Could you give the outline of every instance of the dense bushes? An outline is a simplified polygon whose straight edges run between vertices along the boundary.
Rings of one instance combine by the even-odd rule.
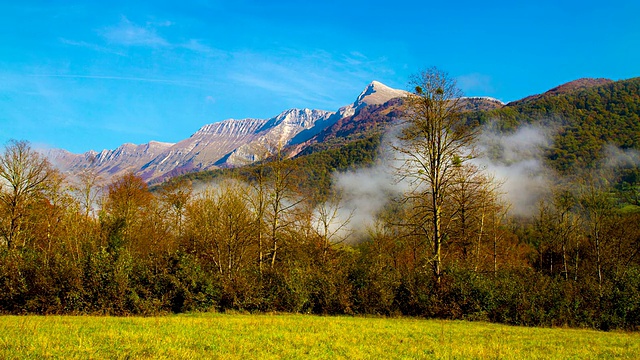
[[[330,267],[309,264],[291,267],[286,271],[260,274],[248,272],[235,279],[223,279],[190,255],[179,252],[145,263],[124,253],[116,257],[104,251],[89,255],[77,266],[63,257],[50,259],[46,264],[40,253],[25,251],[2,251],[0,265],[0,308],[3,313],[69,314],[90,313],[121,315],[130,314],[146,315],[192,311],[269,311],[326,314],[352,314],[397,315],[490,321],[515,325],[589,327],[606,330],[614,328],[637,330],[640,323],[640,268],[631,268],[599,289],[597,283],[564,279],[529,270],[506,270],[493,274],[480,274],[466,269],[448,268],[438,287],[430,274],[422,273],[401,276],[394,268],[386,271],[362,265],[369,260],[360,252],[334,253],[336,264]]]

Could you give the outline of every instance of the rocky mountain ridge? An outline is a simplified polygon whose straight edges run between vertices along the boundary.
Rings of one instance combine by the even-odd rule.
[[[72,175],[88,169],[92,170],[106,181],[128,172],[133,172],[149,182],[156,182],[169,177],[189,172],[224,167],[232,167],[246,165],[262,159],[272,153],[278,148],[302,143],[315,136],[341,119],[351,116],[367,105],[376,105],[406,95],[404,91],[393,89],[375,81],[368,85],[352,104],[342,107],[335,112],[309,109],[289,109],[269,119],[229,119],[205,125],[188,138],[174,144],[154,141],[139,145],[127,143],[113,150],[91,151],[81,154],[75,154],[59,149],[52,149],[45,153],[51,162],[63,172]]]

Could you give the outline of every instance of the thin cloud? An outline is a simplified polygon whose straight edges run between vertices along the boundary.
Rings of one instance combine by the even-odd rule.
[[[153,47],[166,46],[170,45],[168,41],[156,33],[155,29],[150,27],[143,27],[135,24],[123,16],[120,23],[116,26],[108,27],[100,31],[100,35],[110,43],[128,46],[142,46]]]
[[[174,25],[174,22],[166,20],[167,21],[147,21],[146,24],[149,27],[169,27]]]
[[[227,53],[204,44],[201,40],[195,39],[188,39],[182,42],[173,42],[159,35],[156,29],[163,27],[168,28],[174,25],[172,21],[148,22],[143,26],[134,23],[124,16],[123,16],[119,24],[101,29],[97,31],[100,36],[109,45],[115,45],[129,47],[146,47],[172,49],[184,49],[212,57],[225,57]],[[109,47],[84,41],[78,41],[64,38],[60,38],[59,41],[66,45],[88,48],[99,52],[112,53],[119,55],[126,55],[116,48],[116,50]]]
[[[462,75],[457,77],[456,79],[458,87],[465,92],[471,92],[492,93],[495,91],[492,83],[492,79],[490,76],[478,73],[471,73],[473,74]]]
[[[236,73],[229,75],[232,79],[240,82],[250,87],[259,88],[271,92],[276,93],[282,96],[301,99],[308,98],[308,95],[302,90],[287,85],[280,80],[276,80],[266,75],[266,74],[262,72],[260,73]]]
[[[109,53],[117,55],[124,56],[125,54],[120,51],[117,51],[108,47],[103,46],[91,43],[84,41],[77,41],[69,39],[63,38],[59,38],[59,41],[63,44],[76,47],[80,47],[89,49],[98,52]]]
[[[145,82],[167,84],[180,86],[201,88],[199,87],[207,84],[202,82],[185,80],[175,80],[154,78],[132,77],[109,76],[93,75],[84,75],[62,74],[32,74],[28,77],[45,78],[59,78],[82,79],[110,80],[123,81]]]
[[[200,40],[194,39],[189,39],[187,42],[180,44],[174,46],[178,47],[183,48],[194,52],[210,56],[225,57],[228,55],[226,52],[216,49],[204,44]]]
[[[359,52],[354,51],[349,54],[343,56],[345,63],[351,65],[360,65],[369,61],[369,59],[364,55]]]
[[[332,109],[344,105],[344,99],[336,99],[336,89],[340,89],[344,92],[358,93],[364,85],[384,74],[389,73],[385,59],[369,60],[365,55],[357,54],[361,61],[353,62],[353,54],[333,54],[326,51],[303,52],[293,49],[282,49],[277,53],[267,56],[248,52],[232,54],[231,58],[232,62],[228,76],[230,80],[240,82],[248,86],[262,89],[274,93],[287,100],[305,104],[314,104]]]

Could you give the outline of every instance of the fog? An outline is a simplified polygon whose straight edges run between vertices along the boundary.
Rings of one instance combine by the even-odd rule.
[[[502,183],[499,191],[510,205],[509,209],[510,215],[523,216],[531,215],[541,197],[548,192],[552,181],[552,172],[545,168],[543,160],[544,151],[551,143],[551,131],[540,127],[526,126],[520,128],[512,134],[499,134],[492,130],[490,125],[483,128],[477,140],[476,146],[480,155],[471,161],[490,175],[494,175],[495,180]],[[374,166],[358,170],[334,174],[334,182],[335,190],[342,194],[342,209],[344,214],[352,214],[350,226],[353,230],[362,231],[373,224],[378,214],[391,200],[409,189],[409,184],[398,177],[396,173],[399,163],[400,154],[393,150],[394,134],[387,134],[381,147],[379,159]]]
[[[472,161],[488,173],[495,175],[495,180],[502,183],[499,191],[510,206],[509,213],[516,216],[528,216],[532,214],[541,197],[547,194],[553,181],[553,172],[545,167],[543,158],[544,152],[551,144],[551,130],[536,126],[527,125],[521,127],[511,134],[500,134],[490,129],[494,128],[490,125],[485,127],[478,138],[477,146],[481,155]]]

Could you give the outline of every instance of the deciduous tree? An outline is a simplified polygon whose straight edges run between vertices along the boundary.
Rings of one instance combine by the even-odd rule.
[[[0,228],[0,234],[9,249],[15,248],[25,225],[23,221],[26,217],[28,204],[42,198],[44,192],[53,176],[55,171],[50,165],[48,161],[31,148],[28,142],[11,140],[0,157],[0,204],[4,213]]]
[[[134,237],[142,236],[139,231],[141,228],[141,224],[153,199],[146,183],[139,177],[130,172],[115,180],[115,181],[108,186],[107,197],[103,208],[104,214],[103,219],[108,230],[109,242],[109,246],[113,251],[122,246],[127,246],[130,250]]]
[[[455,81],[444,72],[434,67],[413,75],[410,81],[414,91],[407,97],[404,115],[404,125],[398,138],[399,142],[393,147],[401,156],[402,164],[399,168],[399,175],[410,182],[411,190],[406,193],[406,199],[419,199],[416,206],[419,211],[412,221],[431,239],[432,249],[430,260],[435,278],[439,283],[442,272],[442,247],[445,237],[442,226],[444,205],[455,183],[459,168],[474,156],[473,144],[477,133],[469,128],[462,119],[460,105],[461,92],[457,87]]]

